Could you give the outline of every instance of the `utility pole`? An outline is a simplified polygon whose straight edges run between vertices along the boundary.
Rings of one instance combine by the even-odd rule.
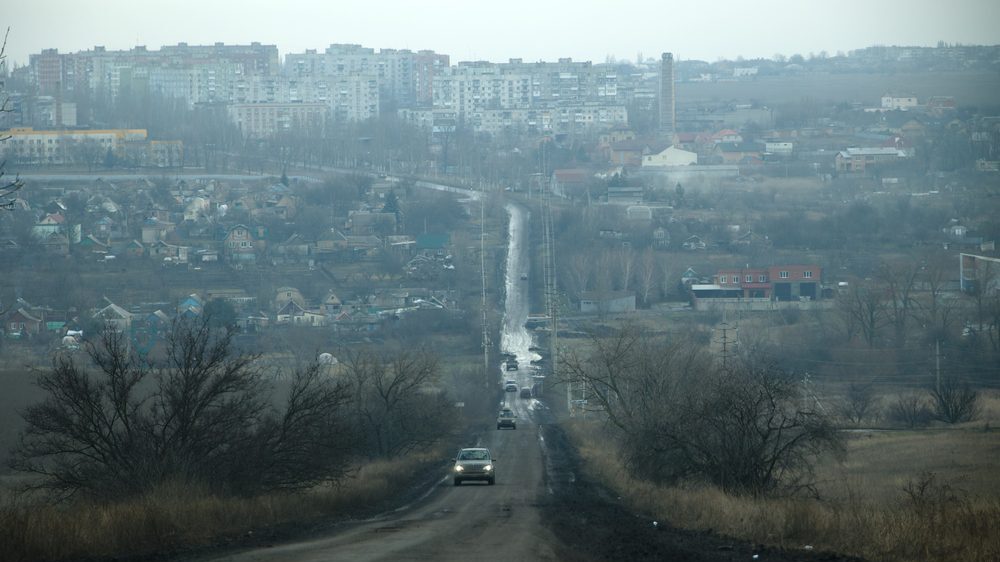
[[[940,396],[941,390],[940,356],[940,340],[936,340],[935,345],[936,371],[936,391],[939,397]]]
[[[543,235],[543,271],[545,295],[545,303],[546,311],[549,317],[550,333],[550,354],[553,377],[557,373],[558,367],[558,299],[554,249],[554,237],[551,207],[550,192],[545,190],[542,211]],[[567,381],[567,408],[571,410],[572,402],[572,381]]]
[[[484,366],[483,377],[484,387],[488,389],[490,384],[489,377],[489,333],[487,299],[486,265],[485,254],[485,242],[486,238],[485,227],[485,195],[480,192],[481,214],[481,246],[480,251],[481,259],[482,309],[482,339]]]
[[[736,330],[733,328],[729,328],[729,322],[723,321],[719,328],[722,334],[719,342],[722,348],[721,351],[722,364],[723,370],[728,370],[729,350],[729,339],[728,332]]]

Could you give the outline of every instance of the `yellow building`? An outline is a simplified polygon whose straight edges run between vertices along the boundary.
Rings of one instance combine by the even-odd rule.
[[[101,157],[110,149],[116,157],[124,157],[126,144],[138,141],[145,142],[148,132],[144,129],[61,130],[45,130],[37,131],[29,127],[10,128],[6,134],[10,137],[7,142],[14,155],[19,161],[27,163],[62,163],[76,159],[72,153],[75,148],[94,150],[99,148]]]
[[[147,129],[38,130],[28,127],[15,127],[1,134],[9,137],[2,147],[10,159],[25,164],[81,164],[90,165],[104,161],[109,150],[115,159],[126,161],[129,165],[167,167],[180,165],[183,157],[183,146],[181,141],[147,141]]]

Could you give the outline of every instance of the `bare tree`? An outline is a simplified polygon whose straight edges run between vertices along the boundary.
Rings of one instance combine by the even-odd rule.
[[[955,315],[957,311],[957,300],[950,301],[944,298],[946,287],[952,276],[952,272],[954,268],[953,259],[944,253],[937,251],[926,256],[921,277],[928,290],[928,297],[921,305],[921,319],[928,328],[928,337],[932,340],[943,341],[948,339],[948,335],[955,322]]]
[[[615,289],[615,282],[616,276],[615,269],[618,265],[615,254],[610,250],[605,249],[598,255],[595,266],[594,277],[594,290],[603,294],[609,293]]]
[[[578,295],[591,289],[594,272],[594,261],[589,253],[585,251],[580,251],[572,254],[563,260],[559,270],[560,274],[560,281],[566,284],[569,290]]]
[[[313,366],[295,372],[283,409],[274,408],[256,355],[238,352],[233,345],[231,331],[213,330],[206,319],[176,323],[168,339],[165,357],[155,365],[136,351],[126,333],[105,329],[100,340],[86,346],[92,371],[64,356],[56,357],[51,371],[39,374],[39,386],[48,394],[44,401],[28,408],[23,415],[27,426],[12,456],[13,467],[43,477],[37,485],[67,497],[80,492],[100,499],[140,493],[166,481],[194,481],[220,491],[247,495],[273,489],[294,489],[341,477],[348,462],[349,432],[343,407],[347,397],[346,388],[320,376],[319,367]]]
[[[648,306],[650,301],[650,295],[657,285],[657,275],[659,272],[656,256],[651,248],[647,248],[640,256],[638,265],[637,274],[638,287],[643,305]]]
[[[873,282],[869,280],[854,282],[838,299],[838,310],[843,318],[849,340],[859,333],[869,347],[874,347],[881,328],[884,324],[885,318],[882,301],[879,290]]]
[[[634,265],[635,261],[635,253],[630,246],[620,246],[615,253],[615,266],[618,270],[618,288],[623,291],[629,291],[632,283]]]
[[[446,395],[434,386],[439,377],[439,364],[436,356],[420,351],[400,351],[393,353],[378,353],[371,349],[347,350],[341,354],[352,396],[357,423],[365,440],[361,447],[371,457],[392,458],[437,440],[448,431],[453,410]]]
[[[559,378],[585,389],[589,407],[603,415],[620,434],[623,457],[631,471],[655,481],[680,481],[690,479],[708,481],[734,493],[766,494],[780,490],[797,490],[810,485],[812,460],[817,452],[839,446],[839,438],[826,416],[801,406],[796,383],[769,364],[749,359],[720,369],[702,349],[685,341],[651,341],[635,328],[628,328],[608,339],[593,338],[589,355],[567,354]]]
[[[878,270],[878,277],[885,300],[883,307],[886,319],[893,329],[894,345],[898,348],[904,347],[908,325],[916,302],[913,296],[917,278],[921,271],[921,262],[912,260],[891,262],[885,261],[880,264]]]
[[[903,425],[909,428],[914,428],[919,426],[923,426],[930,422],[931,417],[931,413],[926,401],[923,396],[913,393],[899,395],[896,400],[888,407],[887,415],[889,420]]]
[[[661,290],[664,295],[669,295],[678,290],[681,285],[679,278],[680,276],[677,266],[667,260],[663,260],[660,264],[660,272]]]
[[[844,398],[839,404],[837,409],[840,415],[851,423],[858,424],[862,423],[864,420],[877,417],[879,408],[879,400],[870,384],[865,384],[851,383],[848,387]]]
[[[13,179],[4,179],[5,173],[6,159],[0,162],[0,209],[6,210],[10,210],[14,209],[15,203],[14,196],[23,186],[23,182],[17,174]],[[9,26],[5,31],[3,43],[0,47],[0,67],[5,67],[6,56],[5,51],[10,29]],[[12,111],[8,106],[9,98],[5,95],[2,102],[0,102],[0,114]],[[10,135],[0,135],[0,143],[10,139]],[[0,82],[0,88],[4,85]]]
[[[950,374],[941,378],[940,382],[929,390],[932,404],[932,412],[935,419],[952,424],[973,421],[979,416],[981,409],[978,392],[967,383],[961,383],[955,375]]]

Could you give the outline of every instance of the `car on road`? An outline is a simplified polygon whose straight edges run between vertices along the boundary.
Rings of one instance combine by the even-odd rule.
[[[490,485],[495,484],[496,471],[494,466],[495,460],[488,448],[464,448],[459,451],[454,460],[453,473],[453,481],[455,486],[459,486],[462,482],[472,480],[486,481]]]
[[[507,380],[504,384],[504,388],[505,392],[518,392],[518,386],[515,380]]]
[[[509,360],[505,363],[505,370],[508,371],[517,371],[518,369],[518,363],[516,360],[513,359]]]
[[[519,395],[521,399],[528,399],[532,398],[532,392],[531,388],[527,387],[523,387],[525,388],[521,388]]]
[[[508,408],[504,408],[499,413],[497,417],[497,429],[499,430],[505,427],[516,430],[516,419],[517,417],[512,410]]]

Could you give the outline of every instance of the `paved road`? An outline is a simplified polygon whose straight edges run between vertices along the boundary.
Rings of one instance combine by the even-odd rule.
[[[542,462],[538,427],[522,421],[517,430],[491,431],[482,441],[498,456],[496,485],[468,482],[456,488],[445,474],[427,498],[414,507],[353,525],[331,536],[277,546],[257,548],[220,557],[214,560],[240,562],[271,560],[294,562],[327,561],[425,561],[557,560],[551,546],[558,542],[541,523],[540,510],[535,507],[539,497],[546,493],[542,478]]]
[[[522,399],[515,393],[505,393],[504,401],[518,413],[517,430],[490,431],[482,437],[481,444],[490,448],[496,457],[496,484],[472,483],[454,486],[449,474],[444,474],[427,496],[410,507],[341,529],[331,536],[277,546],[256,548],[226,555],[213,560],[239,562],[274,560],[294,562],[325,561],[382,561],[421,560],[448,561],[492,561],[559,560],[555,553],[561,544],[542,523],[540,504],[551,492],[552,476],[545,477],[544,438],[538,423],[549,417],[545,405],[534,399]],[[517,357],[521,366],[517,371],[506,371],[498,364],[497,380],[515,378],[520,385],[531,385],[530,359],[539,357],[530,351],[531,335],[523,326],[528,314],[527,282],[520,277],[529,275],[526,243],[528,212],[522,207],[512,204],[506,206],[510,217],[510,242],[507,266],[505,315],[501,348]]]

